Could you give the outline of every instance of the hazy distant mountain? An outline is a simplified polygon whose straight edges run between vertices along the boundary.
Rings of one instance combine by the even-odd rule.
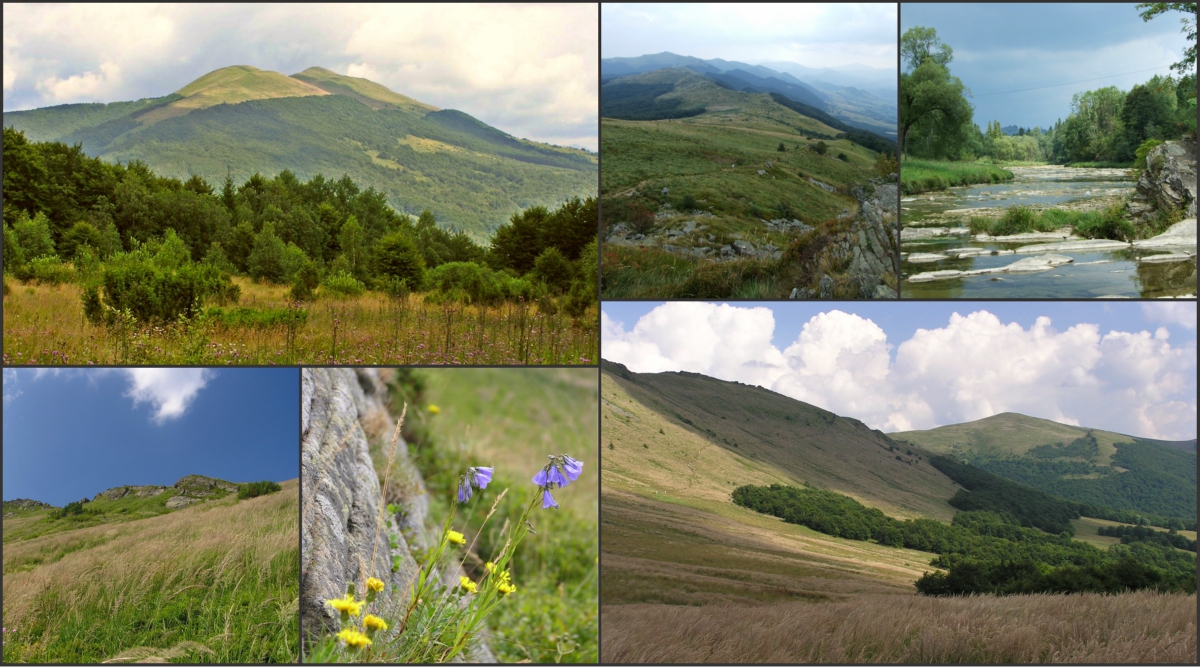
[[[617,78],[640,74],[666,68],[683,68],[706,76],[739,91],[778,93],[792,100],[828,113],[855,127],[894,137],[897,119],[896,72],[856,64],[837,68],[813,69],[794,63],[778,62],[753,64],[716,58],[707,60],[666,52],[633,57],[607,58],[601,61],[602,84]]]
[[[372,186],[385,194],[393,208],[413,215],[430,208],[440,222],[484,237],[522,208],[536,205],[555,206],[573,196],[596,195],[597,157],[582,150],[548,145],[514,137],[457,110],[441,110],[365,79],[340,75],[317,66],[291,76],[247,66],[233,66],[210,72],[170,95],[133,102],[64,105],[3,114],[4,124],[24,131],[30,140],[80,143],[87,154],[115,161],[141,160],[161,175],[185,179],[195,173],[216,186],[230,173],[239,184],[256,172],[271,176],[288,169],[303,181],[319,173],[335,180],[346,174],[363,187]]]

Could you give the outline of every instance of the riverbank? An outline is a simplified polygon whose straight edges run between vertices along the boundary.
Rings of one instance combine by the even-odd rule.
[[[937,190],[945,190],[951,187],[984,183],[998,183],[1012,180],[1014,176],[1013,172],[992,165],[972,162],[931,161],[906,159],[900,165],[901,190],[903,194],[914,194]]]

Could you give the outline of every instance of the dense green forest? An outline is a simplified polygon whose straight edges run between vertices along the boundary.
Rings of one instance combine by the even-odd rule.
[[[1005,135],[998,120],[988,121],[986,130],[980,128],[973,116],[968,90],[950,70],[954,49],[939,40],[934,28],[913,27],[901,37],[901,54],[905,65],[900,84],[900,137],[905,155],[924,159],[968,161],[984,158],[996,161],[1042,161],[1060,164],[1077,163],[1128,163],[1145,159],[1145,153],[1156,144],[1196,132],[1195,3],[1149,3],[1138,6],[1145,21],[1174,9],[1191,16],[1184,28],[1194,44],[1181,62],[1174,64],[1175,76],[1157,76],[1126,91],[1110,86],[1074,94],[1069,114],[1051,127],[1018,128],[1016,136]]]
[[[951,506],[964,511],[982,510],[1008,513],[1022,525],[1038,528],[1049,533],[1075,534],[1070,521],[1079,518],[1079,510],[1076,504],[1064,501],[1045,493],[943,456],[935,456],[930,459],[930,464],[963,487],[948,501]]]
[[[375,288],[395,295],[428,290],[430,299],[484,304],[561,297],[562,306],[577,316],[596,302],[596,244],[598,213],[596,199],[573,199],[552,211],[538,205],[513,214],[484,247],[463,232],[441,227],[427,210],[416,219],[396,212],[375,188],[362,189],[346,175],[336,181],[317,175],[303,183],[286,169],[271,179],[256,173],[238,186],[230,176],[216,186],[195,175],[186,181],[158,176],[143,163],[113,164],[86,155],[78,144],[28,141],[22,132],[4,128],[3,272],[24,281],[78,282],[84,285],[84,309],[90,320],[110,322],[118,316],[143,321],[169,321],[194,315],[203,304],[236,302],[239,293],[229,276],[246,275],[259,282],[290,285],[294,301],[311,301],[318,288],[330,293],[357,294]]]
[[[1141,525],[1136,526],[1101,526],[1097,531],[1099,535],[1120,538],[1123,544],[1128,544],[1136,542],[1150,542],[1194,552],[1197,552],[1197,541],[1188,539],[1179,534],[1173,529],[1166,533]]]
[[[970,460],[971,465],[1062,498],[1092,507],[1084,515],[1135,523],[1138,516],[1157,517],[1155,525],[1171,528],[1159,519],[1166,517],[1194,524],[1196,517],[1196,454],[1147,442],[1117,443],[1111,464],[1127,470],[1120,473],[1109,466],[1096,465],[1098,450],[1093,436],[1085,436],[1069,444],[1045,445],[1034,448],[1022,457],[973,455]]]
[[[930,595],[981,593],[1006,594],[1044,592],[1118,591],[1148,588],[1165,591],[1195,592],[1196,570],[1195,556],[1166,545],[1149,541],[1132,541],[1103,551],[1087,543],[1072,539],[1066,531],[1057,535],[1022,526],[1019,519],[1008,511],[960,511],[948,525],[929,519],[895,520],[844,495],[829,491],[774,484],[768,487],[747,485],[736,488],[731,497],[736,504],[838,537],[861,540],[873,539],[880,544],[938,553],[930,564],[949,571],[928,573],[915,583],[919,593]],[[1043,498],[1033,498],[1030,504],[1036,507],[1046,504]]]

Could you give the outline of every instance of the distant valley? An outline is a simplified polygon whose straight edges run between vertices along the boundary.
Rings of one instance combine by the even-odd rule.
[[[536,205],[554,207],[570,198],[596,195],[597,156],[581,150],[543,144],[511,136],[461,111],[435,108],[365,79],[340,75],[317,66],[289,76],[244,65],[212,71],[171,94],[156,98],[106,104],[75,104],[4,113],[4,126],[24,131],[30,140],[80,143],[87,154],[122,163],[140,159],[159,174],[184,180],[197,174],[216,187],[228,174],[239,184],[257,172],[270,177],[288,169],[302,181],[318,174],[335,181],[347,174],[358,184],[378,189],[398,211],[415,215],[428,208],[443,226],[464,230],[479,240],[487,237],[516,211]]]

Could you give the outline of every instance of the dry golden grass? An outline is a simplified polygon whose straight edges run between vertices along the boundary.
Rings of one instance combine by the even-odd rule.
[[[161,516],[120,524],[96,526],[4,544],[3,612],[8,631],[4,647],[4,662],[99,662],[138,647],[167,649],[185,642],[200,642],[213,652],[192,657],[213,662],[291,661],[298,657],[298,480],[290,480],[280,492],[242,501],[231,496]],[[36,560],[41,563],[26,571],[10,572],[9,563],[27,564]]]
[[[308,310],[307,322],[291,331],[283,324],[266,327],[227,327],[222,324],[147,326],[126,334],[87,322],[83,314],[80,287],[76,284],[42,285],[10,280],[11,293],[4,297],[4,364],[99,364],[103,365],[336,364],[552,364],[575,365],[595,364],[599,342],[595,309],[576,321],[561,313],[546,315],[536,307],[510,303],[497,307],[427,304],[419,293],[397,302],[375,291],[343,300],[324,299],[302,306]],[[288,287],[260,284],[237,276],[233,279],[243,292],[237,307],[273,309],[288,307]]]
[[[845,601],[824,603],[789,602],[758,606],[718,606],[696,607],[657,605],[603,606],[601,657],[604,662],[625,663],[951,663],[1194,663],[1196,659],[1196,596],[1142,591],[1112,596],[1095,594],[949,598],[862,596]]]

